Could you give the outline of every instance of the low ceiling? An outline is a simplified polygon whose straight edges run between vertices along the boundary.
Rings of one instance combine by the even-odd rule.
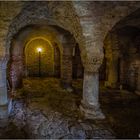
[[[127,26],[132,26],[140,29],[140,9],[137,10],[131,14],[120,21],[114,26],[113,30],[119,29],[124,27]]]

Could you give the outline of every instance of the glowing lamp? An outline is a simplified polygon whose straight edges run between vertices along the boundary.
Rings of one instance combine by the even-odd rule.
[[[38,53],[39,52],[42,52],[42,48],[37,48]]]

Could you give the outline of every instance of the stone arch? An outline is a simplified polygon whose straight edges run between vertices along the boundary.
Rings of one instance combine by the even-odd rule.
[[[50,46],[52,46],[52,45],[49,40],[43,37],[39,36],[37,37],[36,37],[32,39],[29,40],[31,41],[28,41],[26,45],[28,46],[31,42],[37,39],[40,39],[45,41],[49,43]]]
[[[27,2],[23,7],[21,11],[13,20],[9,27],[9,30],[7,36],[5,45],[6,47],[6,53],[7,59],[9,56],[9,50],[11,42],[10,41],[17,32],[21,29],[29,25],[35,24],[39,24],[38,25],[42,23],[45,25],[53,26],[57,26],[66,30],[70,32],[75,38],[79,46],[81,52],[81,56],[82,60],[84,60],[86,56],[85,50],[84,47],[82,32],[80,24],[78,18],[71,2],[63,2],[59,3],[59,1],[57,6],[60,7],[58,8],[57,9],[54,2],[33,2],[35,3],[30,2]],[[61,7],[63,6],[64,11],[70,10],[70,12],[64,12],[62,13],[67,15],[63,16],[59,9]],[[38,10],[30,10],[36,8]],[[38,7],[38,3],[41,5],[39,6]],[[64,19],[66,16],[67,20]],[[74,23],[74,24],[71,23],[75,22]]]
[[[123,70],[122,69],[122,63],[119,62],[123,60],[121,59],[124,59],[124,54],[126,54],[127,56],[126,47],[124,49],[124,45],[126,44],[122,44],[120,36],[123,32],[126,34],[122,35],[128,37],[130,36],[131,41],[134,41],[136,36],[139,35],[140,31],[138,25],[140,22],[140,20],[138,20],[138,18],[140,19],[139,13],[140,13],[140,9],[138,9],[136,10],[125,17],[116,23],[112,28],[107,34],[104,41],[105,51],[105,58],[106,58],[110,61],[109,68],[112,64],[112,71],[109,72],[110,78],[108,77],[107,81],[106,81],[105,85],[114,88],[118,88],[123,85],[122,82],[123,81],[125,81],[120,74]],[[128,47],[127,47],[128,49],[130,48]],[[110,82],[108,81],[109,79],[110,81]],[[128,83],[128,81],[125,82]],[[137,19],[137,22],[136,20]],[[128,33],[125,33],[126,32]],[[118,71],[120,72],[117,72]]]
[[[32,35],[32,31],[34,34],[34,30],[30,27],[32,26],[30,25],[27,26],[19,30],[17,34],[16,33],[12,40],[10,49],[11,51],[10,55],[11,59],[9,62],[12,60],[12,64],[8,66],[10,67],[8,68],[14,69],[10,71],[13,72],[9,74],[10,76],[11,86],[13,82],[13,89],[16,89],[17,87],[21,87],[22,83],[22,77],[25,76],[25,67],[24,56],[25,58],[23,51],[25,47],[26,46],[32,41],[35,39],[44,39],[48,42],[49,41],[49,43],[52,49],[53,49],[53,48],[51,43],[48,39],[47,40],[45,34],[44,36],[41,34],[37,35],[35,31],[35,35]],[[63,47],[60,45],[59,41],[57,41],[59,39],[57,38],[56,38],[57,44],[58,42],[58,47],[60,50],[60,54],[61,52],[60,56],[62,56],[63,51]],[[18,66],[22,69],[20,69],[17,67]],[[35,25],[31,25],[34,26],[36,27]],[[29,32],[26,31],[30,30],[29,31]],[[39,35],[41,35],[41,37],[39,36]],[[53,52],[52,55],[54,54]],[[13,46],[15,47],[12,47]],[[53,58],[54,60],[54,57]],[[54,70],[54,67],[53,68]]]
[[[16,7],[15,9],[18,7],[18,9],[17,11],[16,9],[13,14],[12,13],[9,20],[9,18],[4,21],[6,22],[4,22],[7,28],[5,29],[8,35],[4,34],[4,38],[2,40],[3,46],[5,46],[4,51],[4,59],[2,55],[2,61],[0,61],[4,66],[2,69],[4,76],[3,76],[5,80],[4,86],[3,87],[1,87],[5,89],[0,91],[2,91],[2,95],[4,95],[5,100],[4,102],[8,103],[7,93],[6,78],[6,71],[8,59],[10,62],[10,51],[12,43],[12,39],[13,40],[15,35],[23,28],[29,25],[38,24],[38,25],[43,23],[44,24],[51,25],[55,25],[66,30],[70,32],[70,34],[74,36],[79,46],[81,52],[82,60],[84,60],[86,56],[86,52],[84,52],[85,46],[84,47],[82,32],[78,17],[75,11],[71,2],[57,2],[57,9],[56,7],[56,3],[52,2],[33,2],[35,3],[29,2],[22,2],[18,2],[20,6],[19,8],[17,5],[13,5]],[[64,11],[61,11],[61,9],[64,9]]]
[[[104,41],[104,58],[106,65],[105,70],[104,70],[100,72],[104,73],[106,78],[104,82],[105,86],[109,87],[116,88],[117,85],[115,84],[118,82],[118,78],[119,76],[117,70],[118,72],[117,66],[118,68],[118,60],[121,56],[121,54],[119,48],[120,48],[117,33],[115,32],[109,32],[106,37]]]
[[[18,32],[20,30],[29,25],[41,25],[43,22],[43,25],[53,26],[57,26],[67,31],[73,36],[75,37],[75,39],[79,45],[80,51],[82,53],[80,53],[83,64],[84,66],[84,61],[86,56],[86,52],[84,48],[85,47],[83,39],[81,27],[77,16],[75,11],[71,2],[69,2],[59,3],[58,6],[59,8],[56,8],[55,3],[51,2],[52,3],[46,2],[44,5],[44,2],[37,2],[33,3],[29,2],[27,2],[24,6],[20,13],[14,18],[9,27],[9,29],[6,40],[6,56],[8,60],[9,58],[9,51],[11,43],[11,41],[13,38]],[[60,8],[61,9],[62,7],[63,5],[64,11],[70,10],[69,11],[71,12],[60,12],[59,9]],[[46,3],[48,3],[48,6],[46,6]],[[36,7],[36,10],[32,10],[30,9],[35,9]],[[39,6],[38,7],[38,3],[41,5]],[[65,20],[65,18],[66,16],[67,20]],[[72,24],[73,22],[71,21],[74,21],[74,24]],[[67,14],[65,16],[63,14]]]
[[[26,28],[29,29],[28,27],[29,27],[29,26],[22,28],[13,38],[15,41],[17,36],[19,41],[21,37],[22,39],[20,43],[20,41],[15,43],[14,46],[15,44],[14,50],[12,50],[12,55],[13,53],[12,59],[14,62],[18,63],[19,60],[20,64],[16,64],[14,65],[20,66],[21,63],[22,64],[22,67],[21,69],[23,69],[24,65],[22,63],[23,63],[23,53],[22,49],[31,42],[35,39],[39,38],[44,39],[47,41],[48,41],[45,37],[44,35],[43,37],[37,36],[37,37],[31,36],[32,37],[33,37],[33,39],[27,38],[30,37],[30,34],[29,35],[27,34],[24,34],[24,32],[22,32],[23,28],[25,31],[25,33],[26,33]],[[72,55],[72,51],[71,52],[72,48],[71,45],[73,46],[75,44],[75,40],[71,34],[67,31],[63,29],[60,28],[59,38],[55,38],[59,40],[58,42],[56,39],[58,46],[57,44],[57,49],[58,47],[60,51],[60,61],[63,61],[62,60],[62,57],[66,55],[64,55],[62,54],[69,52],[68,50],[70,49],[71,54],[70,54],[71,56],[67,57],[66,59],[71,57]],[[62,71],[61,78],[63,79],[64,83],[67,81],[67,77],[69,76],[69,81],[72,82],[71,77],[71,75],[66,73],[67,74],[63,74],[64,72],[65,71],[60,70]],[[22,86],[22,82],[21,79],[18,80],[15,78],[16,82],[13,82],[11,82],[15,84],[14,85],[13,87],[17,88],[18,86],[19,88],[21,84]],[[19,73],[20,71],[20,75],[14,74],[12,75],[18,75],[15,77],[19,78],[21,78],[24,75],[22,70],[20,70],[17,68],[17,70],[15,72],[17,71]],[[56,44],[57,43],[53,43],[49,41],[49,42],[52,47],[53,44],[56,47],[54,44]],[[17,56],[17,52],[18,50],[19,54]],[[18,58],[19,58],[17,62],[16,58],[17,57]],[[66,65],[61,63],[63,62],[61,62],[59,62],[62,64],[60,65]],[[14,54],[14,52],[16,57],[14,57],[13,58]],[[17,82],[18,81],[20,80],[21,82]],[[14,41],[13,43],[10,45],[13,45]],[[60,45],[58,44],[62,44],[62,46]],[[66,70],[66,68],[62,69],[64,70],[64,69]],[[29,31],[32,32],[32,31],[33,30]],[[12,68],[15,69],[15,67]],[[23,37],[21,36],[24,35]],[[54,28],[56,28],[55,26]],[[57,28],[56,30],[58,30]],[[28,33],[30,32],[27,32]],[[68,83],[69,85],[69,82]]]
[[[55,64],[54,55],[55,55],[54,52],[54,48],[49,40],[43,37],[37,36],[39,37],[36,37],[32,39],[26,43],[24,51],[25,59],[26,72],[26,76],[53,76],[54,74],[54,62]],[[37,47],[41,47],[42,49],[41,56],[40,54],[41,58],[41,67],[40,65],[41,69],[40,74],[38,72],[39,63],[37,63],[38,57]],[[38,43],[40,44],[35,44]]]

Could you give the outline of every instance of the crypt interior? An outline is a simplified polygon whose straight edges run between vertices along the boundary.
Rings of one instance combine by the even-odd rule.
[[[107,139],[126,138],[135,139],[140,138],[140,46],[140,1],[0,1],[0,139],[9,139]]]

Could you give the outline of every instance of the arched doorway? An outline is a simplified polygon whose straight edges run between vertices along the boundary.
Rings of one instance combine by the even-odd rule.
[[[11,58],[9,62],[9,69],[10,69],[9,73],[9,77],[13,89],[20,88],[22,85],[22,77],[32,76],[36,76],[51,77],[57,76],[58,78],[60,75],[60,71],[62,63],[63,44],[58,40],[57,35],[57,31],[52,33],[53,32],[49,32],[48,28],[53,28],[49,27],[43,27],[37,26],[33,25],[35,26],[28,26],[22,29],[19,33],[15,35],[12,41],[11,46],[10,52],[11,54]],[[39,50],[37,49],[41,49],[41,53]],[[38,28],[38,30],[35,29]]]
[[[118,89],[120,88],[136,90],[136,88],[135,86],[137,85],[136,76],[138,73],[136,69],[138,69],[139,65],[139,59],[138,48],[136,44],[136,37],[138,37],[140,33],[140,31],[138,28],[131,26],[126,26],[108,34],[105,40],[104,49],[105,49],[105,53],[106,67],[101,73],[106,75],[105,86]]]
[[[53,76],[54,74],[54,56],[55,54],[53,46],[50,44],[49,44],[47,40],[43,39],[40,37],[33,39],[26,44],[25,51],[25,58],[26,72],[26,76],[37,76],[41,77],[42,76],[44,77],[49,76]],[[58,63],[60,60],[59,58]]]
[[[105,69],[99,72],[102,72],[101,75],[106,75],[106,79],[104,80],[104,84],[101,85],[101,81],[100,84],[100,93],[101,105],[110,124],[112,128],[116,134],[118,138],[125,138],[138,137],[137,134],[139,130],[138,121],[139,123],[139,97],[135,94],[138,89],[137,84],[138,86],[138,80],[140,61],[139,46],[138,39],[140,35],[140,28],[137,26],[140,21],[138,17],[139,10],[132,14],[122,20],[115,25],[108,33],[104,41],[104,47],[105,53],[104,60],[106,60],[106,67]],[[137,24],[135,21],[136,15],[138,16],[137,19]]]

